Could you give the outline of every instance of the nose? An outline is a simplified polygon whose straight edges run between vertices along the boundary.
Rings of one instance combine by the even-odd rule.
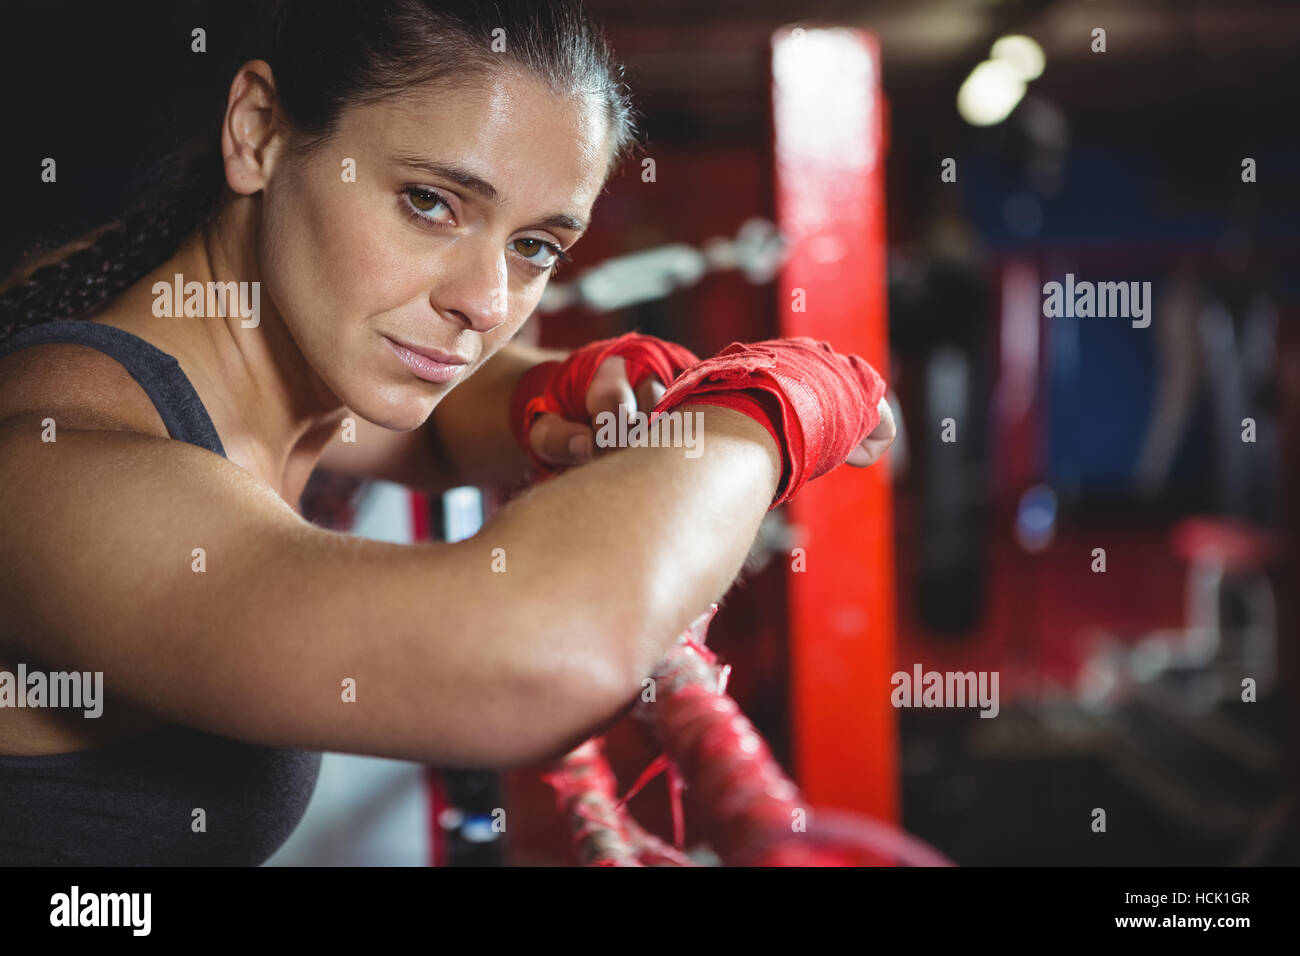
[[[482,333],[489,332],[506,322],[508,315],[508,269],[504,248],[492,248],[489,244],[461,241],[449,252],[438,280],[430,290],[430,303],[438,313],[457,317],[473,330]]]

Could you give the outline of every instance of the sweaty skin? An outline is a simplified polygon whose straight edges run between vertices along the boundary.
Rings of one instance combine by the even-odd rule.
[[[110,357],[78,345],[37,346],[0,360],[0,505],[9,518],[0,546],[0,667],[39,660],[46,669],[104,671],[107,701],[103,718],[90,722],[49,711],[0,711],[0,753],[56,753],[96,746],[166,720],[251,742],[473,766],[518,764],[562,753],[617,716],[676,634],[733,583],[777,483],[781,456],[763,428],[741,414],[702,405],[708,437],[702,457],[688,460],[673,449],[633,448],[607,454],[517,498],[472,539],[454,544],[393,545],[334,534],[307,524],[293,509],[309,474],[320,464],[434,481],[425,424],[449,395],[483,396],[440,425],[452,471],[502,474],[526,460],[494,430],[463,425],[497,402],[526,358],[506,345],[534,309],[546,281],[547,243],[569,249],[585,229],[608,166],[607,129],[593,102],[555,96],[533,79],[510,72],[455,90],[426,87],[344,113],[336,136],[314,152],[295,156],[276,114],[270,67],[254,60],[233,80],[221,137],[231,201],[209,235],[195,237],[92,318],[134,333],[176,357],[212,418],[229,460],[169,439],[141,387]],[[262,314],[257,329],[240,328],[240,318],[157,318],[151,286],[180,273],[186,281],[260,281]],[[437,385],[415,377],[390,344],[393,339],[462,356],[470,363],[454,382]],[[335,452],[340,422],[354,414],[363,451]],[[365,706],[340,707],[338,689],[343,677],[355,679]],[[58,441],[40,442],[41,421],[58,421]],[[190,569],[196,546],[209,555],[203,575]],[[356,182],[344,181],[345,160],[355,160]]]

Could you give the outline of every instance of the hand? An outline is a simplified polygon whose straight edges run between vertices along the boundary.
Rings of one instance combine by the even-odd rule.
[[[783,456],[783,470],[772,508],[790,499],[808,482],[849,461],[860,467],[874,463],[893,442],[896,432],[882,377],[860,356],[838,353],[828,344],[803,335],[749,344],[734,342],[710,359],[697,363],[675,378],[655,410],[663,412],[685,403],[722,405],[747,415],[765,427]]]
[[[649,413],[666,390],[666,385],[653,373],[636,389],[630,384],[624,357],[612,356],[599,365],[586,396],[588,423],[582,423],[569,420],[554,413],[544,413],[537,418],[529,432],[529,444],[538,458],[555,468],[573,467],[606,453],[611,449],[596,447],[593,424],[601,412],[611,412],[620,419],[627,418],[638,411]]]
[[[637,412],[648,414],[673,380],[699,360],[691,351],[677,344],[638,333],[593,342],[573,352],[562,361],[544,362],[525,373],[513,389],[510,404],[510,426],[517,443],[526,451],[544,478],[609,450],[595,447],[602,413],[612,413],[619,426]]]

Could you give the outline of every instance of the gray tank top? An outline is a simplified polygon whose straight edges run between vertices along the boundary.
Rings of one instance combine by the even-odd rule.
[[[233,866],[259,865],[269,858],[297,827],[315,787],[321,764],[320,753],[255,746],[174,724],[166,725],[92,750],[44,756],[0,756],[0,866],[54,865]],[[22,348],[52,343],[76,343],[97,349],[117,360],[148,393],[172,437],[226,456],[208,413],[175,358],[124,330],[81,319],[46,322],[20,331],[0,343],[0,358]],[[204,827],[195,833],[196,810],[203,810]]]

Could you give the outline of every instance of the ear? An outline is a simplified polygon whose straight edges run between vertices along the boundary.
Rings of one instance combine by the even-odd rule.
[[[221,136],[224,167],[228,185],[237,194],[250,195],[260,191],[266,184],[285,137],[279,112],[271,66],[264,60],[252,60],[242,65],[232,81]]]

